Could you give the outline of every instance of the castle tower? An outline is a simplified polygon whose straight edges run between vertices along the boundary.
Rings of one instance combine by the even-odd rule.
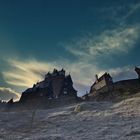
[[[65,70],[62,68],[61,72],[60,70],[59,73],[60,75],[64,75],[65,77]]]
[[[139,68],[135,66],[135,70],[138,75],[138,79],[140,79],[140,68]]]

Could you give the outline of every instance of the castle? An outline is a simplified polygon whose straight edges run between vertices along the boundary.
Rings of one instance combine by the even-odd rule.
[[[96,92],[104,87],[107,87],[103,90],[108,91],[111,89],[113,82],[113,80],[109,73],[104,73],[99,79],[97,74],[96,76],[95,74],[96,81],[95,82],[91,87],[90,92],[92,92],[96,94]]]
[[[136,67],[135,66],[135,71],[138,75],[138,79],[132,79],[124,80],[116,82],[113,82],[113,80],[109,73],[105,73],[100,77],[98,79],[98,75],[95,75],[95,79],[96,79],[94,83],[91,87],[89,93],[88,93],[81,98],[85,100],[94,99],[96,97],[100,96],[101,94],[102,98],[104,95],[104,97],[110,95],[108,94],[112,95],[112,93],[118,93],[119,91],[121,92],[134,91],[132,92],[139,91],[140,89],[140,68]]]
[[[33,87],[28,89],[23,92],[19,102],[24,102],[33,100],[46,99],[48,100],[55,99],[63,97],[74,97],[76,100],[77,96],[77,92],[74,88],[73,86],[73,82],[71,76],[65,74],[65,70],[63,69],[59,71],[56,69],[54,69],[52,73],[48,72],[45,76],[45,78],[44,80],[33,85]]]
[[[110,92],[113,90],[113,80],[109,73],[105,73],[100,77],[98,79],[98,75],[96,73],[95,77],[95,81],[91,87],[89,93],[88,93],[82,97],[84,100],[90,99],[95,98],[93,97],[100,95],[98,94]]]

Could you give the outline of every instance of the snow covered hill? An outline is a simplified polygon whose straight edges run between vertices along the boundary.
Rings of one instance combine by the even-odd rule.
[[[4,111],[0,113],[0,140],[14,140],[18,139],[31,140],[140,140],[140,96],[138,95],[132,98],[124,100],[118,103],[104,102],[83,102],[78,104],[74,104],[63,107],[53,108],[55,109],[41,110],[30,111],[4,112]]]

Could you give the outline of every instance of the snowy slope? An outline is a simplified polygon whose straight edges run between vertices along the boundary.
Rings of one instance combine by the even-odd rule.
[[[78,104],[79,110],[74,110],[77,104],[69,105],[70,106],[61,107],[53,109],[44,110],[13,112],[0,112],[0,139],[5,140],[14,140],[18,139],[31,140],[71,140],[140,140],[140,97],[138,96],[130,99],[124,100],[118,103],[104,102],[85,102]]]

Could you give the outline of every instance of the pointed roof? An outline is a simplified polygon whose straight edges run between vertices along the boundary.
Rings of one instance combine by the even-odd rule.
[[[67,75],[65,78],[66,81],[69,82],[73,83],[71,76],[72,75]]]
[[[53,73],[57,73],[58,71],[58,70],[54,68]]]
[[[66,71],[62,68],[61,71],[64,72]]]
[[[135,66],[135,70],[138,75],[138,78],[140,78],[140,68],[139,68]]]
[[[13,99],[14,98],[11,99],[6,103],[11,104],[14,102]]]
[[[107,73],[105,73],[97,80],[99,81],[103,80],[105,77],[105,79],[110,78],[112,78],[109,73],[105,72]]]
[[[98,77],[98,82],[102,81],[104,79],[111,79],[109,78],[113,79],[112,78],[109,73],[105,72],[99,79]],[[96,83],[95,81],[94,84],[92,85],[93,87]]]

